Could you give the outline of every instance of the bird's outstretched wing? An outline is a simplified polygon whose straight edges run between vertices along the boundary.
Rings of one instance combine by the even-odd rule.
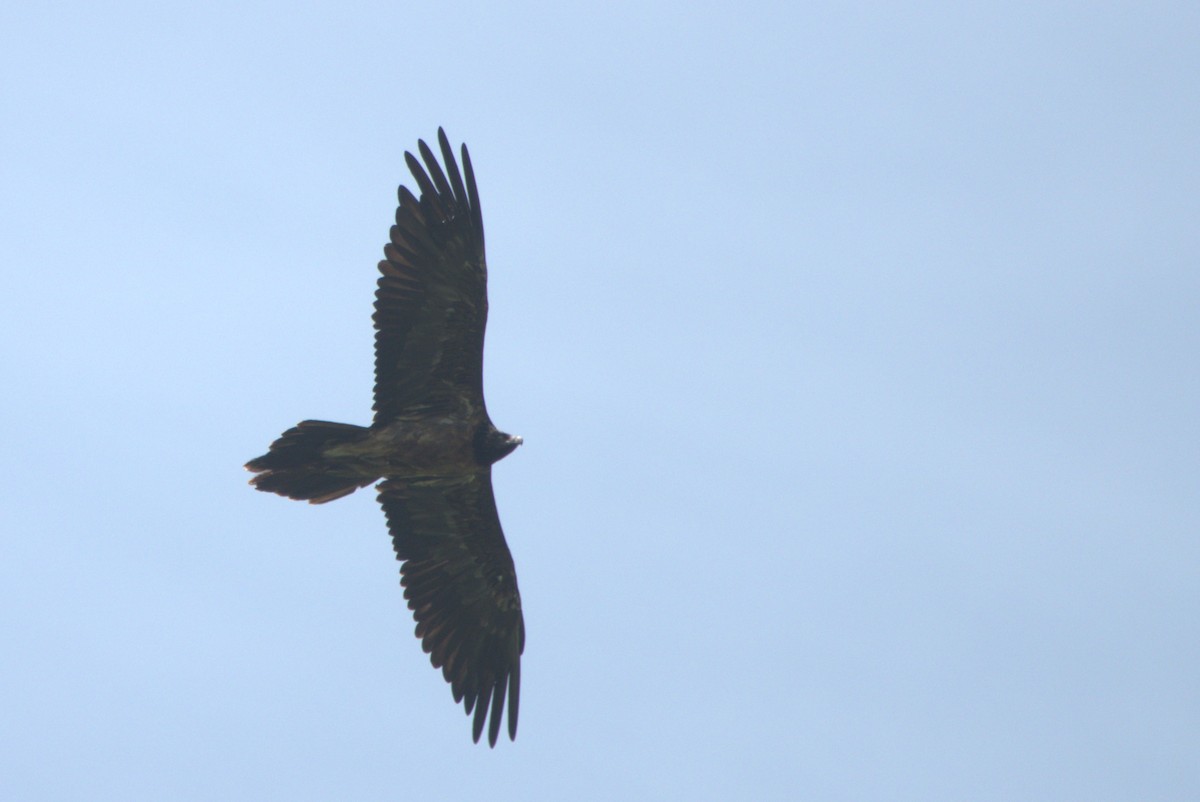
[[[517,729],[520,681],[520,659],[524,646],[525,632],[513,561],[501,530],[489,470],[466,475],[423,479],[391,479],[379,484],[379,496],[401,565],[403,591],[417,623],[416,634],[435,667],[441,668],[455,698],[473,718],[473,738],[478,743],[490,706],[489,745],[496,743],[507,700],[508,734],[514,739]]]
[[[405,158],[419,188],[419,200],[406,186],[399,186],[399,205],[380,270],[375,306],[376,345],[375,424],[384,425],[402,416],[447,413],[468,414],[483,410],[482,354],[487,315],[486,272],[483,225],[474,173],[465,144],[461,152],[465,175],[461,175],[445,132],[439,128],[438,139],[446,171],[423,140],[418,147],[424,165],[409,152]]]

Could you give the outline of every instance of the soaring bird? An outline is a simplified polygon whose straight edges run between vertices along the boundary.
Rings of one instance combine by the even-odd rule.
[[[516,739],[521,665],[525,631],[513,560],[501,529],[491,481],[491,466],[523,444],[522,438],[499,431],[487,415],[482,384],[482,362],[487,310],[484,234],[476,180],[466,145],[461,146],[462,174],[444,131],[439,128],[438,139],[445,170],[424,141],[417,142],[421,159],[404,154],[420,195],[400,185],[399,204],[379,272],[374,310],[375,338],[374,420],[369,427],[305,419],[273,441],[267,453],[246,463],[256,489],[320,505],[383,479],[376,487],[399,562],[403,591],[416,623],[416,635],[473,721],[473,739],[477,743],[487,722],[489,745],[495,746],[506,707],[509,739]]]

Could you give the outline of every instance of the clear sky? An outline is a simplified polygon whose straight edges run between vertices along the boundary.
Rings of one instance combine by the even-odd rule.
[[[0,361],[4,378],[0,574],[0,798],[17,800],[412,799],[565,800],[1175,800],[1200,798],[1200,7],[1193,3],[129,3],[16,3],[0,9]],[[491,279],[485,382],[492,419],[526,443],[494,472],[500,513],[518,569],[528,631],[519,737],[492,750],[471,744],[468,721],[413,636],[382,514],[369,490],[319,508],[251,491],[242,464],[304,417],[368,423],[372,383],[371,296],[408,149],[439,127],[470,146],[481,190]]]

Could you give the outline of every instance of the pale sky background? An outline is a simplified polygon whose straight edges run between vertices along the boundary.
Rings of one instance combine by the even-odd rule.
[[[241,3],[14,3],[0,9],[0,364],[6,379],[0,517],[0,798],[16,800],[1179,800],[1200,798],[1200,13],[1197,3]],[[441,126],[471,147],[482,198],[492,281],[485,382],[493,420],[527,444],[495,469],[499,510],[517,566],[528,628],[519,737],[492,750],[471,743],[468,721],[413,636],[382,514],[369,490],[319,508],[251,491],[242,464],[303,417],[368,423],[372,382],[371,296],[408,149]]]

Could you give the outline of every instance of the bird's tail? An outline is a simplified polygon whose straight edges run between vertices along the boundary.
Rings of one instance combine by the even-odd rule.
[[[329,447],[363,441],[370,431],[365,427],[324,421],[306,420],[283,433],[270,447],[268,453],[248,462],[245,467],[257,475],[250,480],[256,489],[318,504],[340,498],[376,481],[380,477],[363,475],[351,460],[331,458],[327,453]]]

